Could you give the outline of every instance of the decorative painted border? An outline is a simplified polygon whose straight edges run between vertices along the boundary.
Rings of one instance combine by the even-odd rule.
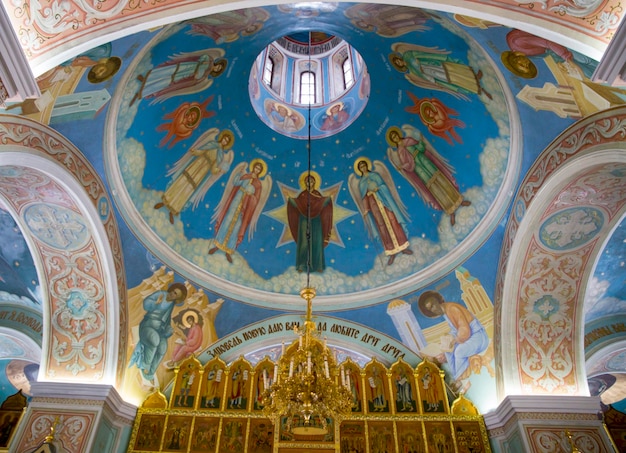
[[[602,150],[622,149],[626,133],[626,108],[620,107],[602,112],[577,123],[560,135],[541,155],[529,171],[519,190],[513,205],[513,211],[508,223],[503,242],[495,291],[496,332],[503,330],[503,299],[505,276],[516,288],[517,308],[514,312],[518,342],[524,338],[526,346],[532,345],[532,339],[524,333],[524,322],[535,322],[542,316],[531,305],[542,295],[532,291],[528,282],[533,279],[538,285],[543,273],[548,273],[539,264],[542,258],[551,262],[547,251],[542,249],[540,254],[547,255],[543,258],[534,253],[534,265],[530,256],[533,240],[524,244],[525,250],[515,252],[514,256],[525,256],[518,262],[520,275],[507,275],[508,260],[513,251],[514,242],[518,239],[517,232],[524,219],[529,208],[541,189],[545,187],[560,167],[574,159],[584,158],[589,160],[588,154]],[[581,285],[575,282],[572,287],[574,291],[565,299],[559,300],[566,312],[561,315],[572,320],[571,333],[562,332],[567,338],[560,339],[573,361],[573,368],[565,375],[551,381],[545,377],[543,368],[533,373],[529,367],[528,372],[522,371],[525,361],[522,356],[521,347],[517,347],[517,361],[523,364],[516,370],[501,367],[499,389],[502,394],[507,373],[518,373],[517,377],[509,375],[511,379],[518,379],[519,391],[525,394],[536,392],[548,393],[557,388],[560,393],[575,394],[579,392],[581,383],[576,375],[578,371],[574,345],[578,319],[576,315],[583,308],[577,307]],[[570,253],[558,253],[558,260],[575,259],[578,263],[575,273],[578,277],[567,276],[565,272],[560,272],[566,280],[579,280],[585,272],[589,257],[598,243],[598,238],[585,246],[587,255],[576,258]],[[535,214],[538,222],[552,211],[567,205],[559,202],[559,195],[571,189],[575,183],[570,183],[565,187],[557,188],[560,194],[551,196],[552,204],[545,196],[540,199],[548,206],[559,205]],[[620,206],[603,206],[608,219],[605,225],[607,229],[624,204],[616,203]],[[532,346],[527,352],[540,354],[536,357],[542,364],[547,357],[540,357],[545,348]],[[589,185],[594,183],[588,171],[591,166],[587,164],[580,167],[584,172],[576,176],[590,179]],[[503,345],[496,342],[496,356],[501,358]],[[552,309],[555,305],[546,301],[545,309]],[[536,295],[531,302],[527,295],[531,293]],[[537,380],[539,375],[544,376],[541,385]],[[509,319],[506,323],[510,329],[513,322]],[[552,259],[557,259],[557,254],[551,252]],[[557,360],[557,355],[551,356],[550,360]],[[611,165],[605,161],[598,164]],[[549,329],[556,327],[550,323]]]
[[[14,151],[18,149],[30,149],[41,155],[58,163],[74,176],[76,181],[84,188],[86,195],[91,201],[98,212],[102,212],[103,202],[108,206],[104,216],[100,216],[107,237],[111,252],[111,257],[115,270],[115,278],[117,285],[117,294],[105,298],[110,304],[106,311],[109,316],[119,312],[119,322],[121,327],[117,333],[118,337],[118,344],[116,374],[117,382],[121,383],[126,362],[127,318],[126,275],[124,268],[121,244],[121,240],[116,220],[112,213],[110,200],[103,184],[95,170],[83,155],[68,141],[55,131],[41,124],[26,118],[12,115],[0,114],[0,151]],[[55,313],[55,306],[50,306],[50,313]],[[108,334],[114,335],[115,331]]]
[[[111,2],[70,0],[52,5],[29,0],[19,3],[3,1],[26,55],[39,74],[72,57],[81,51],[102,42],[104,37],[110,39],[176,21],[227,10],[251,6],[232,0],[217,3],[204,0],[165,0],[149,3],[130,0],[116,0]],[[623,8],[618,0],[584,2],[547,0],[528,1],[524,0],[470,0],[465,3],[473,3],[473,14],[492,20],[496,16],[502,23],[514,26],[523,22],[537,34],[549,34],[546,38],[553,40],[561,39],[566,47],[587,46],[588,55],[599,60],[623,17]],[[467,13],[466,7],[461,11],[456,2],[448,0],[444,2],[427,2],[423,6],[430,9],[462,13]],[[270,5],[272,2],[263,2],[254,6]]]
[[[597,146],[612,142],[626,141],[626,107],[621,106],[616,108],[607,110],[577,122],[555,139],[537,159],[527,173],[513,202],[513,211],[507,224],[500,256],[494,294],[495,318],[499,319],[504,279],[507,269],[508,258],[520,224],[529,206],[542,186],[558,167]]]
[[[552,142],[530,168],[521,184],[513,204],[513,212],[507,225],[500,257],[499,273],[496,284],[495,297],[496,302],[501,299],[502,286],[509,254],[519,226],[529,206],[542,186],[558,168],[570,160],[586,153],[591,149],[604,144],[626,140],[626,107],[621,106],[616,108],[604,111],[597,115],[593,115],[574,124]]]
[[[87,446],[96,422],[98,412],[93,412],[72,410],[64,411],[56,403],[54,408],[47,409],[39,408],[31,410],[27,410],[25,418],[21,424],[24,428],[14,451],[25,452],[33,450],[42,443],[45,437],[51,433],[51,427],[55,427],[54,439],[65,446],[70,447],[73,452],[87,451]]]

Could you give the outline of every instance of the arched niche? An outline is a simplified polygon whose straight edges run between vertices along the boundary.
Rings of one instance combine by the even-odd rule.
[[[553,141],[532,165],[518,191],[504,238],[495,295],[498,380],[499,397],[518,394],[526,395],[537,394],[588,395],[585,369],[584,342],[584,297],[595,263],[604,243],[624,214],[626,202],[620,194],[625,183],[626,159],[623,131],[626,120],[626,109],[620,107],[598,113],[576,123]],[[581,192],[585,194],[584,202],[578,196]]]
[[[0,131],[0,196],[22,231],[36,266],[41,286],[46,289],[42,297],[43,311],[43,330],[40,381],[87,382],[115,385],[120,383],[125,356],[120,346],[126,343],[126,288],[119,234],[110,201],[100,178],[79,150],[57,132],[35,121],[11,115],[0,115],[3,127]],[[37,221],[45,217],[46,223]]]

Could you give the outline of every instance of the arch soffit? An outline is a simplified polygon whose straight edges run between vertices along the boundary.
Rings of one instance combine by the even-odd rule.
[[[125,342],[127,315],[126,287],[119,232],[110,201],[101,180],[91,165],[67,139],[46,126],[23,117],[0,114],[0,152],[2,156],[0,192],[12,190],[28,195],[23,197],[0,193],[21,229],[33,257],[42,287],[47,289],[42,300],[44,325],[42,345],[41,380],[76,380],[120,385],[125,361]],[[43,241],[29,225],[29,212],[47,210],[48,214],[55,211],[69,213],[78,228],[84,229],[78,248],[70,253],[61,244]],[[69,317],[80,320],[93,315],[97,320],[96,327],[82,335],[72,331],[63,321]],[[53,350],[53,337],[58,342],[81,344],[82,348],[69,348],[63,352]],[[71,279],[77,275],[73,272],[81,272],[80,276],[89,283],[89,287],[76,288]],[[87,273],[80,269],[79,256],[92,261],[95,266]],[[69,271],[63,274],[44,264],[52,259]],[[100,350],[95,359],[87,349],[92,347]],[[95,300],[100,303],[98,308],[91,303]],[[2,168],[11,170],[2,174]]]
[[[593,353],[587,356],[585,367],[587,376],[588,378],[607,373],[624,373],[625,370],[617,369],[611,364],[617,359],[621,364],[622,358],[626,353],[626,339],[622,338],[620,339],[613,339],[605,341],[595,349]]]
[[[25,48],[33,74],[38,76],[87,50],[130,34],[165,26],[175,22],[237,9],[268,6],[277,2],[265,0],[259,3],[249,1],[227,0],[216,5],[203,1],[183,1],[159,3],[133,11],[128,9],[126,2],[119,2],[108,9],[102,11],[96,26],[92,26],[94,11],[80,11],[78,15],[73,16],[72,27],[65,27],[60,25],[58,29],[49,30],[54,39],[47,39],[44,46]],[[470,6],[459,7],[455,1],[446,0],[442,2],[424,1],[418,7],[451,13],[465,15],[515,28],[523,24],[523,28],[532,33],[558,43],[575,50],[596,60],[600,60],[618,23],[611,27],[607,27],[603,34],[587,29],[588,25],[583,18],[572,14],[557,17],[549,11],[544,14],[512,7],[506,3],[486,5],[479,1],[468,2]],[[23,14],[21,9],[4,1],[5,7],[13,22],[15,29],[33,29],[26,20],[35,24],[46,19],[46,15],[34,8],[29,14]],[[401,5],[417,7],[407,1],[399,1]],[[620,18],[616,16],[614,21],[618,22]],[[77,23],[77,17],[81,18]]]
[[[11,355],[11,353],[7,354],[2,354],[0,358],[5,359],[17,359],[39,363],[41,355],[41,350],[40,339],[36,338],[32,338],[32,336],[18,330],[11,328],[0,326],[0,336],[17,343],[21,349],[21,355],[17,357]]]
[[[499,398],[512,394],[538,394],[558,392],[565,394],[588,394],[584,361],[583,334],[583,307],[587,281],[590,277],[603,244],[626,209],[625,200],[615,200],[611,206],[594,206],[594,202],[580,203],[573,194],[579,183],[595,171],[608,171],[609,165],[626,165],[626,145],[623,141],[626,127],[626,108],[620,107],[598,113],[576,123],[559,136],[538,158],[528,172],[516,196],[505,234],[496,284],[495,303],[497,349]],[[541,245],[538,235],[523,233],[539,231],[559,210],[576,208],[598,210],[606,220],[593,238],[581,246],[560,250],[551,250]],[[608,195],[614,190],[607,178],[594,188],[601,195]],[[558,269],[567,261],[576,263],[575,278]],[[548,279],[563,286],[550,291],[540,285]],[[539,328],[551,335],[550,341],[544,342],[537,336]],[[566,297],[557,296],[557,290],[565,291]]]

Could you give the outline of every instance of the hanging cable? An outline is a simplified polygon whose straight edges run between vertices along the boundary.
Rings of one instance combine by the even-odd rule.
[[[311,99],[310,84],[312,71],[311,62],[311,33],[309,30],[308,37],[308,46],[307,50],[308,56],[309,85],[308,102],[308,116],[307,120],[308,124],[307,153],[307,175],[305,181],[305,187],[307,191],[307,224],[306,228],[307,252],[307,266],[306,287],[310,288],[310,272],[312,257],[311,226],[311,193],[312,187],[310,187],[311,175]],[[312,89],[315,89],[314,84]]]

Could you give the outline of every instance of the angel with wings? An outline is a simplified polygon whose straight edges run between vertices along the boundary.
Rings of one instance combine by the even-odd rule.
[[[173,225],[174,219],[186,206],[188,202],[192,202],[192,209],[195,209],[213,184],[225,173],[229,170],[235,153],[231,149],[234,142],[234,134],[229,130],[220,131],[216,128],[211,128],[201,136],[167,173],[167,176],[172,176],[173,180],[162,195],[161,202],[155,204],[154,209],[165,207],[169,210],[169,220]]]
[[[354,162],[354,173],[349,176],[349,190],[364,220],[369,234],[372,239],[380,240],[388,257],[388,265],[392,265],[397,254],[401,253],[409,255],[413,253],[409,246],[407,224],[410,219],[405,207],[400,198],[387,167],[380,161],[375,161],[373,167],[369,158],[361,157]]]
[[[161,102],[173,96],[198,93],[211,86],[214,78],[222,74],[227,67],[227,60],[223,58],[225,52],[218,48],[214,48],[178,54],[173,56],[167,61],[137,76],[140,86],[131,100],[130,105],[145,98],[151,100],[151,104]]]
[[[404,125],[402,130],[394,125],[387,130],[386,137],[389,146],[387,153],[388,157],[395,167],[414,188],[423,200],[431,207],[437,210],[443,211],[450,216],[450,223],[454,227],[456,211],[460,206],[467,206],[471,204],[459,191],[458,185],[454,177],[454,170],[448,163],[432,146],[419,130],[409,125]]]
[[[261,212],[265,205],[272,187],[272,178],[267,173],[267,164],[261,159],[253,159],[246,172],[247,163],[243,162],[237,165],[231,174],[220,203],[216,206],[212,219],[216,235],[212,247],[208,253],[212,255],[219,249],[224,252],[228,261],[232,263],[232,254],[244,239],[244,235],[248,230],[248,241],[252,239]]]
[[[442,91],[461,99],[468,100],[468,95],[477,94],[483,94],[491,100],[492,96],[480,85],[483,74],[481,70],[477,72],[470,66],[450,56],[448,51],[436,48],[398,42],[392,45],[393,53],[389,55],[390,62],[395,69],[405,74],[405,78],[414,85],[425,89]]]
[[[451,117],[460,115],[457,111],[447,106],[440,100],[436,98],[419,98],[411,92],[407,91],[408,95],[415,105],[405,107],[405,111],[418,115],[423,123],[428,129],[430,133],[444,139],[450,145],[454,145],[453,140],[455,140],[461,145],[463,142],[460,136],[456,131],[456,127],[464,128],[466,124],[462,121]]]

